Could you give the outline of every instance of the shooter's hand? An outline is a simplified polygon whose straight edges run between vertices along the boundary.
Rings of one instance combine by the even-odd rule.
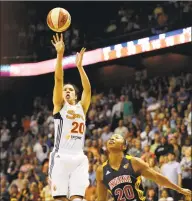
[[[60,35],[60,39],[58,33],[56,33],[56,37],[54,34],[53,36],[53,40],[51,40],[51,42],[55,48],[57,52],[57,54],[63,54],[65,49],[65,46],[63,40],[63,34]]]

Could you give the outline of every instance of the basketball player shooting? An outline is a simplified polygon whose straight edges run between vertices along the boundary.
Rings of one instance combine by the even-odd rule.
[[[82,201],[85,194],[86,189],[89,184],[88,165],[88,158],[84,155],[83,150],[85,130],[85,119],[86,113],[89,107],[91,98],[91,88],[90,83],[86,74],[82,66],[82,62],[85,49],[84,47],[77,55],[76,58],[76,64],[79,71],[83,87],[83,91],[81,99],[78,103],[77,100],[77,95],[74,86],[70,84],[63,85],[64,81],[64,72],[62,66],[62,62],[65,48],[63,40],[63,36],[61,33],[60,39],[58,34],[55,35],[51,41],[57,52],[57,56],[55,72],[55,84],[53,94],[53,101],[54,107],[53,111],[55,128],[55,135],[54,146],[53,150],[50,154],[49,177],[50,177],[51,189],[52,195],[55,200],[66,201]]]
[[[187,189],[184,189],[174,184],[165,177],[152,169],[142,160],[136,157],[132,157],[128,155],[124,156],[124,152],[126,149],[126,143],[122,136],[117,134],[115,134],[108,140],[107,144],[108,156],[108,160],[102,165],[97,168],[96,176],[97,184],[97,201],[107,201],[108,195],[108,191],[113,196],[115,201],[143,201],[147,199],[144,196],[143,190],[141,186],[141,176],[146,178],[152,180],[161,186],[163,186],[174,190],[186,196],[191,201],[191,191]]]

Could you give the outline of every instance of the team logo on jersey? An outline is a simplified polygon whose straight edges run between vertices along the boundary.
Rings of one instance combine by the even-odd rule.
[[[128,163],[124,165],[123,168],[126,169],[128,168],[129,164]]]
[[[66,118],[73,120],[76,119],[80,118],[81,119],[84,121],[84,117],[80,114],[76,114],[74,110],[68,110],[67,113]]]
[[[65,137],[67,140],[70,139],[71,135],[70,137],[70,134],[66,135]]]
[[[72,134],[71,139],[77,140],[81,140],[83,138],[80,136],[73,136]]]
[[[119,176],[114,178],[108,183],[110,188],[111,191],[112,189],[120,184],[125,183],[132,183],[131,176],[129,175],[121,175],[123,176]]]
[[[110,171],[107,171],[106,174],[107,175],[111,173]]]

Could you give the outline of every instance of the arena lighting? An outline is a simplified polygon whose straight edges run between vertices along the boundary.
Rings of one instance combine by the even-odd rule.
[[[101,62],[112,60],[142,53],[155,50],[169,47],[189,42],[191,42],[191,33],[192,27],[187,27],[187,28],[176,30],[162,34],[154,36],[143,38],[136,40],[122,43],[90,51],[87,51],[84,55],[84,59],[83,64],[84,66]],[[34,76],[54,72],[56,59],[51,59],[53,60],[48,60],[40,62],[34,63],[13,64],[7,65],[0,65],[0,76],[8,77],[13,76]],[[73,56],[68,56],[63,59],[63,69],[75,68],[75,55],[71,55]]]

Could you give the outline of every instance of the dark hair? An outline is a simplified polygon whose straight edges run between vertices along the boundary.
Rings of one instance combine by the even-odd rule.
[[[125,155],[126,153],[127,155],[128,148],[128,144],[125,138],[124,140],[124,144],[126,147],[127,148],[123,151]]]
[[[67,84],[63,84],[65,85],[63,86],[68,85],[74,86],[73,87],[75,91],[75,93],[77,97],[78,100],[79,96],[79,90],[76,85],[70,83],[66,83]]]
[[[176,156],[176,153],[173,151],[169,151],[168,154],[172,154],[172,155]]]

